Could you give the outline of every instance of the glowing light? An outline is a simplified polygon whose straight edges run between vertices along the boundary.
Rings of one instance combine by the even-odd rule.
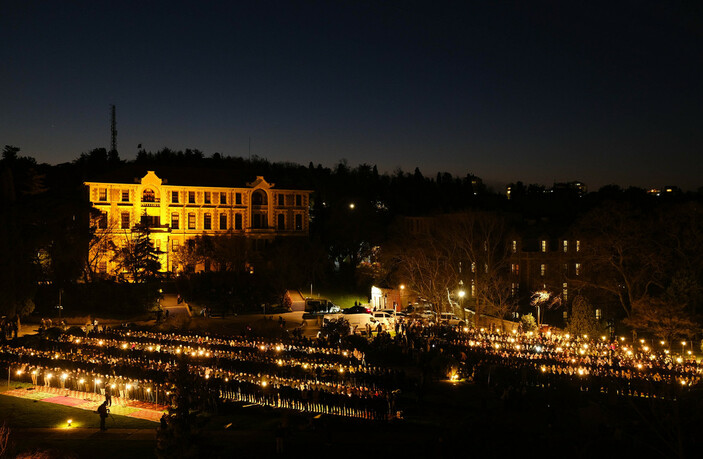
[[[131,384],[127,384],[126,386],[126,390],[131,390],[132,387]]]
[[[570,334],[568,333],[564,335],[566,336],[565,337],[567,340],[570,339]]]
[[[262,381],[261,384],[262,387],[266,387],[267,386],[267,382],[266,381]]]
[[[102,346],[103,344],[103,340],[99,340],[98,343],[98,345]]]
[[[114,388],[115,390],[116,386],[115,384],[111,384],[111,386],[110,386],[113,390]]]
[[[48,374],[47,375],[47,379],[50,379],[54,376],[50,373]]]
[[[181,353],[181,349],[179,348],[177,349],[176,350],[176,354],[180,354]]]
[[[65,373],[64,372],[61,376],[62,381],[63,380],[67,379],[68,375]]]
[[[151,347],[150,345],[148,348],[149,351],[152,351],[153,349],[152,345]]]
[[[102,381],[100,379],[96,379],[95,382],[97,384],[101,384]]]
[[[129,346],[125,343],[123,343],[121,347],[123,348],[121,349],[125,349]]]
[[[347,351],[343,351],[342,355],[343,354],[344,357],[345,355],[345,357],[348,356],[348,352]]]
[[[604,341],[606,341],[606,336],[601,336],[601,340]]]
[[[76,344],[80,344],[81,341],[78,337],[75,341]]]
[[[676,362],[680,364],[681,362],[682,364],[683,360],[681,357],[677,357],[679,358],[676,358]]]
[[[79,381],[79,384],[82,384],[80,385],[84,384],[85,380],[86,379],[81,378]]]
[[[70,427],[72,426],[72,419],[68,419],[67,422],[67,426]]]
[[[620,337],[620,340],[624,342],[625,341],[625,337]]]
[[[647,352],[649,351],[649,347],[648,346],[644,346],[643,349],[646,353]]]
[[[22,374],[22,370],[17,370],[16,372],[16,376],[17,374],[18,376]]]
[[[149,393],[151,392],[151,388],[147,388],[146,390],[148,394]]]
[[[662,345],[665,345],[665,341],[661,340],[663,341],[660,341],[661,346]]]
[[[541,370],[542,372],[546,372],[546,368],[543,364],[543,366],[541,366]]]

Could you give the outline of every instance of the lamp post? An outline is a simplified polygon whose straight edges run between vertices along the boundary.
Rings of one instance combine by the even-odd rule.
[[[459,284],[460,286],[458,293],[459,299],[459,303],[462,313],[462,318],[464,322],[465,324],[466,322],[466,317],[465,310],[463,306],[463,300],[466,294],[466,293],[463,287],[463,281],[460,280]]]

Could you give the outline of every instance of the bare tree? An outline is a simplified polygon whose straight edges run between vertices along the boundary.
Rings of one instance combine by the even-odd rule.
[[[86,254],[86,261],[84,271],[84,276],[87,281],[92,281],[95,277],[95,273],[99,271],[99,267],[101,263],[106,263],[114,257],[116,248],[114,237],[117,230],[117,219],[108,219],[107,215],[96,212],[92,212],[90,222],[90,237]]]
[[[509,271],[509,231],[506,219],[502,215],[492,212],[473,211],[443,216],[438,226],[438,237],[452,257],[454,266],[465,266],[463,273],[473,286],[469,299],[472,300],[478,317],[482,314],[490,314],[501,318],[517,307],[517,300],[512,293],[510,286]]]

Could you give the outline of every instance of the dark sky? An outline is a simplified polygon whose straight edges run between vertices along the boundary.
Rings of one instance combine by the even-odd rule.
[[[413,171],[416,166],[428,176],[444,170],[459,175],[474,173],[490,183],[583,180],[593,189],[609,183],[640,186],[678,185],[689,190],[703,185],[703,2],[599,2],[573,0],[554,2],[447,2],[338,0],[297,2],[268,0],[217,2],[6,1],[0,12],[0,145],[13,144],[40,161],[59,164],[97,147],[110,147],[110,103],[117,106],[118,149],[122,158],[134,158],[139,142],[148,150],[198,148],[204,152],[246,157],[251,136],[251,153],[272,160],[332,166],[345,157],[352,166],[362,163],[377,164],[382,171]]]

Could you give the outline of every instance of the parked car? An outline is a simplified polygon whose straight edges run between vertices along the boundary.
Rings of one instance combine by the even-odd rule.
[[[370,310],[367,308],[363,306],[352,306],[352,307],[340,310],[344,314],[369,314]]]
[[[324,316],[324,321],[335,320],[342,318],[348,321],[351,329],[351,333],[356,333],[365,334],[367,323],[375,332],[378,322],[370,313],[355,313],[353,314],[328,314]]]

